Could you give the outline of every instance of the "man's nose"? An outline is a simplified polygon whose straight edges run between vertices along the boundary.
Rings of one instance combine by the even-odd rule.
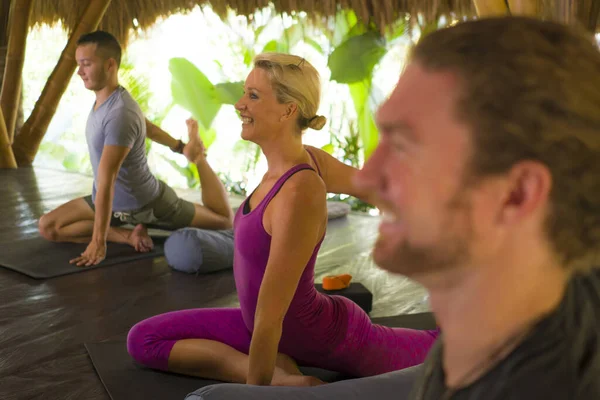
[[[385,156],[385,151],[381,143],[379,143],[375,150],[371,155],[364,165],[363,168],[356,173],[353,180],[354,185],[364,190],[371,190],[376,189],[383,176],[383,171],[382,169]]]

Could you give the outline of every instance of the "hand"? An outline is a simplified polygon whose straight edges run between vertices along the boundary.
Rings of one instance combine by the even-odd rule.
[[[202,141],[200,138],[198,128],[198,124],[196,120],[189,118],[186,122],[188,128],[188,132],[189,140],[183,149],[183,153],[190,162],[195,163],[202,161],[206,158],[206,150]]]
[[[85,251],[78,257],[69,261],[71,264],[75,264],[80,267],[84,266],[87,267],[98,264],[105,259],[106,255],[106,242],[99,244],[97,242],[91,241]]]

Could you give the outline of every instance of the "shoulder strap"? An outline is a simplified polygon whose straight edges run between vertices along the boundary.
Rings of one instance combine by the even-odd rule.
[[[300,164],[293,167],[287,171],[280,177],[267,194],[261,203],[260,208],[262,208],[260,215],[271,201],[277,194],[286,181],[292,176],[299,171],[308,169],[314,171],[314,169],[308,164]]]

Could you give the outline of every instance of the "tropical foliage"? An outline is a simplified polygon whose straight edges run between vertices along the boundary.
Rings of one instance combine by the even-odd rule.
[[[319,25],[302,13],[290,15],[278,15],[271,9],[267,9],[249,22],[245,33],[225,19],[223,29],[230,30],[227,43],[222,49],[243,62],[242,68],[231,68],[214,55],[214,63],[221,67],[222,73],[216,75],[205,69],[206,64],[201,68],[185,55],[167,58],[168,70],[171,76],[170,99],[157,108],[149,75],[135,68],[126,60],[122,63],[120,81],[131,93],[149,119],[160,126],[174,110],[185,110],[199,122],[200,135],[207,148],[212,148],[217,139],[219,126],[215,122],[222,109],[230,109],[243,93],[243,80],[251,67],[252,60],[258,53],[272,51],[303,54],[313,62],[320,63],[321,74],[330,93],[332,88],[343,93],[338,99],[329,99],[322,104],[331,110],[321,112],[330,118],[325,131],[328,138],[322,148],[343,162],[358,168],[366,161],[377,145],[378,135],[374,120],[374,111],[386,94],[374,81],[382,61],[392,49],[397,52],[399,42],[407,40],[408,22],[402,18],[383,35],[375,26],[361,23],[352,11],[338,12],[335,18],[329,18]],[[232,193],[244,194],[257,173],[257,166],[262,162],[262,154],[255,144],[239,139],[231,148],[231,152],[218,158],[233,158],[236,166],[235,175],[224,169],[219,170],[221,179]],[[169,167],[153,171],[164,180],[174,171],[191,187],[198,187],[199,181],[196,169],[169,152],[154,151],[149,140],[146,147],[152,158]],[[61,140],[42,143],[41,151],[61,160],[65,169],[80,171],[90,164],[85,152],[73,152],[61,145]],[[336,197],[351,204],[353,208],[362,210],[369,208],[357,199]]]

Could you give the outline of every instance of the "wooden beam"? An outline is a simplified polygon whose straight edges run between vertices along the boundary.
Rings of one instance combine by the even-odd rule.
[[[76,67],[75,53],[77,40],[83,34],[96,30],[111,0],[89,0],[89,3],[82,16],[80,21],[73,31],[65,47],[57,64],[49,78],[31,114],[14,140],[13,149],[18,166],[27,166],[32,164],[51,120],[54,115],[59,102],[67,87]]]
[[[8,46],[2,87],[0,93],[0,107],[4,115],[9,141],[12,143],[14,135],[16,122],[19,106],[22,81],[22,75],[25,53],[29,22],[32,11],[33,0],[13,0],[10,16],[8,42]]]
[[[479,17],[490,17],[494,16],[507,15],[509,11],[507,4],[505,0],[473,0],[473,2]]]
[[[529,16],[534,17],[539,15],[540,11],[538,8],[538,0],[508,0],[509,8],[511,14],[514,15]]]
[[[17,165],[8,136],[8,134],[6,130],[6,126],[2,112],[0,108],[0,168],[17,168]]]

